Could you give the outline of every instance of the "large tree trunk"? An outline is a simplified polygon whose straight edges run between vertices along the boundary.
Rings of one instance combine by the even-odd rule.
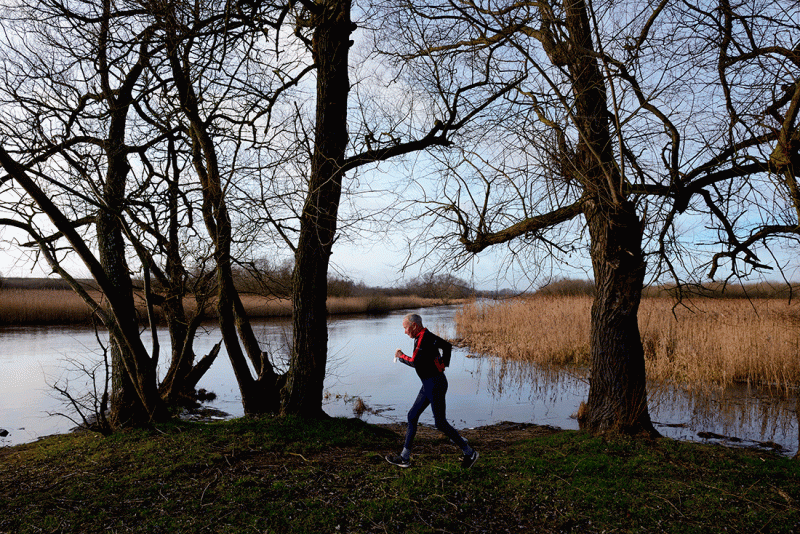
[[[112,365],[112,385],[109,420],[113,428],[145,424],[149,418],[142,400],[136,390],[125,361],[133,361],[134,355],[122,353],[129,348],[126,342],[119,334],[125,327],[123,321],[135,321],[135,316],[131,282],[124,253],[125,248],[118,221],[114,215],[104,210],[98,215],[97,228],[99,256],[100,262],[109,279],[114,291],[112,296],[118,304],[116,310],[109,310],[108,317],[116,323],[116,328],[109,328],[109,347]],[[117,178],[108,173],[105,196],[106,204],[119,205],[119,187],[125,187],[120,185]]]
[[[125,317],[133,308],[132,286],[124,253],[125,247],[118,219],[108,209],[104,209],[98,214],[96,223],[100,264],[107,275],[114,292],[110,297],[115,299],[118,304],[116,310],[108,310],[109,321],[115,321],[117,328],[109,328],[109,351],[111,355],[112,371],[112,382],[109,421],[113,427],[136,425],[147,421],[146,409],[136,390],[125,363],[126,356],[122,352],[126,350],[127,343],[116,334],[124,329],[121,320],[130,321],[131,317]],[[118,209],[124,197],[124,179],[125,174],[124,157],[122,162],[116,161],[121,167],[122,177],[114,168],[115,159],[112,154],[109,160],[109,170],[107,174],[103,200],[108,208]],[[129,312],[123,315],[123,309]],[[132,359],[129,353],[126,358]]]
[[[149,415],[137,393],[125,366],[122,353],[124,345],[112,333],[109,337],[109,352],[111,356],[111,363],[112,367],[110,405],[108,419],[112,428],[119,428],[141,426],[149,421]]]
[[[109,326],[113,368],[112,385],[116,390],[112,392],[111,424],[137,425],[168,418],[168,413],[157,391],[155,364],[143,345],[139,332],[130,274],[125,256],[126,250],[122,217],[126,201],[125,194],[128,175],[130,171],[125,140],[128,111],[134,99],[132,94],[133,86],[143,71],[146,61],[144,57],[133,66],[121,84],[110,76],[106,45],[111,29],[111,2],[103,2],[104,15],[98,39],[98,62],[102,92],[109,111],[109,128],[105,148],[108,166],[102,192],[102,206],[97,216],[97,230],[99,258],[103,276],[94,275],[109,302]]]
[[[564,0],[565,26],[569,35],[568,42],[554,34],[545,46],[554,64],[568,66],[575,101],[572,118],[579,135],[568,178],[582,183],[588,201],[583,205],[591,240],[591,254],[596,286],[596,294],[592,309],[590,342],[591,360],[590,392],[587,404],[582,407],[579,420],[582,428],[592,432],[655,433],[648,412],[643,348],[637,318],[645,273],[645,264],[642,252],[642,224],[637,215],[635,204],[626,198],[626,183],[616,164],[610,130],[605,80],[599,68],[592,41],[588,7],[584,0]]]
[[[293,275],[293,343],[287,381],[282,394],[281,413],[314,416],[323,414],[322,407],[323,385],[327,361],[327,317],[326,306],[328,265],[336,230],[342,178],[341,170],[347,145],[347,101],[349,89],[348,56],[352,28],[349,0],[326,0],[318,3],[319,10],[314,16],[313,54],[317,69],[317,96],[315,144],[307,196],[301,218],[301,229],[295,257],[295,269]]]
[[[107,179],[104,199],[106,206],[97,217],[98,250],[100,263],[110,284],[105,288],[110,303],[108,314],[109,322],[109,347],[112,358],[112,390],[109,420],[114,427],[146,424],[153,419],[163,419],[166,414],[156,388],[156,376],[153,364],[145,350],[138,335],[138,324],[130,275],[125,255],[125,246],[120,222],[116,213],[112,212],[111,208],[120,207],[124,193],[124,182],[126,173],[112,164]],[[115,158],[109,158],[113,164]]]
[[[579,420],[581,427],[595,434],[609,432],[629,434],[655,434],[648,412],[644,356],[638,323],[638,313],[646,267],[641,250],[642,226],[632,203],[625,202],[619,209],[613,211],[590,209],[586,213],[592,241],[592,258],[596,288],[596,293],[591,313],[591,375],[588,402],[581,411]]]

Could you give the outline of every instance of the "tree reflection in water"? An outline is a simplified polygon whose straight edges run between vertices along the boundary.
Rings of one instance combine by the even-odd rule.
[[[718,442],[734,446],[760,447],[789,455],[797,453],[800,428],[796,406],[797,401],[796,390],[792,396],[781,395],[777,392],[745,386],[718,388],[690,389],[651,381],[648,385],[648,398],[651,416],[657,428],[664,436],[681,440]],[[521,396],[527,394],[530,401],[551,404],[553,411],[576,410],[575,397],[585,399],[588,394],[589,370],[584,368],[544,367],[528,362],[488,357],[481,357],[475,371],[485,375],[486,386],[497,399],[513,391],[518,391]],[[557,407],[566,400],[573,405],[566,407]]]

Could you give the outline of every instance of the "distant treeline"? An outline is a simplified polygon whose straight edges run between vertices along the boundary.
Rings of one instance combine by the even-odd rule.
[[[450,274],[429,273],[413,279],[404,284],[392,287],[375,287],[337,275],[328,276],[328,297],[398,297],[412,295],[427,299],[454,300],[472,298],[495,298],[514,295],[512,290],[487,291],[475,289],[467,282]],[[250,269],[241,269],[237,271],[236,286],[241,293],[268,296],[278,298],[289,298],[291,294],[291,284],[292,268],[290,264],[268,270]],[[11,290],[70,290],[68,283],[60,278],[0,277],[0,289]],[[95,290],[97,286],[92,279],[78,279],[84,289]],[[139,279],[134,285],[141,290],[144,284]],[[154,284],[154,289],[158,291],[158,284]]]
[[[493,298],[504,292],[477,290],[466,281],[451,274],[430,272],[412,279],[404,284],[391,287],[369,286],[360,281],[356,281],[344,276],[333,274],[328,276],[327,296],[332,297],[360,297],[371,296],[396,297],[412,295],[425,298],[450,300],[472,298]],[[271,264],[266,261],[251,263],[236,270],[235,275],[237,288],[239,292],[288,298],[291,294],[291,280],[294,267],[290,260],[281,264]]]
[[[431,273],[419,277],[396,287],[373,287],[338,276],[328,276],[327,310],[331,314],[370,313],[380,314],[399,309],[433,306],[463,302],[470,299],[498,298],[512,295],[512,291],[482,291],[473,289],[467,282],[452,275]],[[73,292],[67,282],[59,278],[0,278],[0,324],[7,325],[42,324],[91,324],[91,312],[78,294]],[[235,281],[248,316],[254,318],[292,316],[291,289],[292,265],[286,265],[279,269],[237,269]],[[201,312],[206,319],[211,320],[217,317],[217,311],[213,303],[215,294],[206,277],[206,284],[196,283],[192,287],[200,289],[194,292],[187,290],[183,305],[193,313],[203,306]],[[148,320],[142,280],[134,280],[137,311],[143,324]],[[103,299],[96,285],[92,279],[80,279],[79,283],[97,300]],[[159,324],[164,322],[163,311],[156,305],[152,315]],[[157,295],[163,291],[157,283],[152,283],[152,291]],[[52,296],[53,291],[64,292],[57,297]],[[200,276],[191,281],[199,282]]]
[[[430,273],[413,279],[405,284],[391,287],[371,286],[336,275],[328,277],[328,297],[397,297],[413,295],[424,298],[450,300],[477,298],[504,298],[522,296],[522,293],[508,289],[494,290],[480,290],[471,287],[468,282],[449,274]],[[681,289],[684,295],[712,298],[793,298],[800,295],[800,283],[759,282],[758,283],[734,284],[711,283],[700,285],[684,285]],[[243,293],[272,296],[281,298],[290,296],[291,269],[276,271],[258,276],[250,272],[240,271],[236,287]],[[595,289],[594,280],[564,278],[547,284],[535,291],[534,295],[547,296],[594,296]],[[67,282],[59,278],[0,277],[0,289],[69,290]],[[643,297],[675,297],[678,291],[674,285],[645,286]],[[96,284],[90,279],[78,279],[86,289],[96,289]],[[140,280],[137,285],[140,290],[142,285]]]
[[[800,284],[794,283],[789,284],[776,282],[759,282],[757,283],[735,284],[711,283],[699,285],[695,284],[681,286],[680,291],[683,296],[736,299],[742,298],[759,299],[769,298],[784,299],[793,298],[800,295]],[[595,290],[594,280],[568,279],[559,279],[542,287],[535,292],[537,296],[594,296]],[[674,285],[644,286],[643,297],[655,298],[664,297],[673,298],[679,295],[679,289]]]

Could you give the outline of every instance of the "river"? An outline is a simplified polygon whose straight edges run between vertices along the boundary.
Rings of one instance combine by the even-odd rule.
[[[10,432],[0,439],[0,446],[30,442],[47,435],[66,432],[75,425],[70,420],[53,413],[70,413],[63,400],[49,385],[57,382],[76,394],[87,390],[85,372],[75,372],[76,364],[89,368],[101,357],[93,329],[69,327],[0,327],[0,394],[0,427]],[[546,372],[526,364],[506,363],[491,357],[474,357],[465,349],[455,348],[448,374],[449,387],[447,398],[448,419],[458,428],[469,428],[504,421],[523,422],[577,430],[577,422],[573,417],[581,401],[588,397],[588,381],[583,371]],[[325,388],[324,410],[331,415],[353,417],[359,398],[367,408],[360,416],[368,422],[401,422],[415,397],[420,383],[412,369],[392,360],[397,347],[410,353],[413,343],[403,332],[401,321],[407,310],[380,316],[336,316],[329,320],[329,362]],[[798,447],[798,431],[793,399],[777,401],[745,391],[729,391],[711,399],[675,389],[650,385],[650,413],[662,435],[685,440],[723,442],[730,445],[780,447],[783,454],[794,454]],[[205,405],[235,417],[243,415],[237,385],[224,349],[197,387],[216,393],[217,399]],[[268,351],[285,355],[286,339],[291,337],[289,320],[264,320],[255,325],[257,334]],[[426,326],[443,337],[454,336],[453,317],[455,306],[410,310],[421,314]],[[207,352],[219,339],[218,329],[209,324],[195,343],[198,354]],[[158,337],[163,350],[169,345],[168,333],[164,329]],[[429,409],[420,421],[424,424],[434,424]]]

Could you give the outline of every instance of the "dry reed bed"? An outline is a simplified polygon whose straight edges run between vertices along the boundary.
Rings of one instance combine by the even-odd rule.
[[[0,325],[48,324],[86,324],[91,322],[89,308],[75,293],[69,290],[37,289],[9,289],[0,291]],[[334,314],[365,313],[381,313],[399,309],[432,306],[442,304],[441,300],[408,296],[384,297],[379,295],[359,297],[329,297],[327,303],[329,313]],[[290,299],[247,295],[242,297],[245,308],[252,318],[291,316],[292,306]],[[142,298],[137,297],[141,318],[146,317],[145,305]],[[193,310],[196,304],[193,298],[187,298],[185,303],[188,310]],[[217,315],[212,302],[207,311],[208,318],[212,319]],[[92,297],[99,301],[101,297],[100,292],[90,291]]]
[[[326,305],[329,313],[334,315],[345,314],[372,313],[382,313],[394,310],[409,308],[419,308],[443,304],[442,299],[433,299],[414,296],[394,296],[390,297],[378,296],[365,296],[361,297],[328,297]],[[292,308],[291,300],[253,295],[246,295],[241,298],[246,310],[251,317],[264,317],[291,316]]]
[[[645,352],[647,371],[649,379],[700,389],[712,385],[724,388],[736,383],[775,388],[784,393],[800,384],[800,309],[784,300],[772,299],[743,300],[739,299],[701,299],[676,307],[673,300],[665,298],[644,298],[640,306],[639,321]],[[503,358],[528,360],[543,365],[569,365],[588,366],[591,297],[561,297],[547,296],[493,303],[467,304],[456,316],[456,333],[462,342],[478,353],[498,355]]]
[[[71,291],[61,290],[35,289],[2,289],[0,293],[0,324],[7,325],[32,324],[63,324],[90,323],[91,312],[81,298]],[[98,297],[97,292],[92,295]]]

